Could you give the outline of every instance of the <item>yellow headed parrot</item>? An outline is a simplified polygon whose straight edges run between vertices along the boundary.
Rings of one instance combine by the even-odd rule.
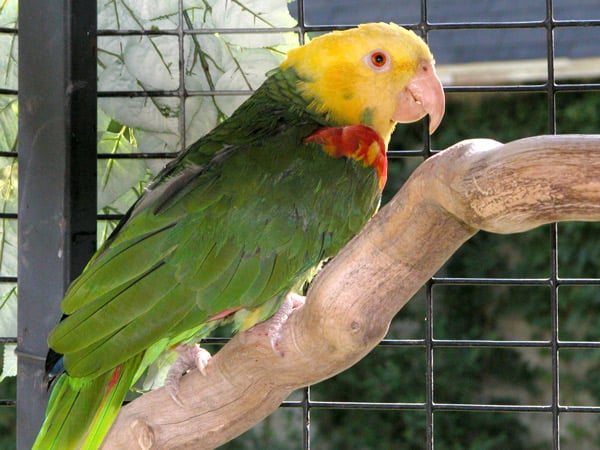
[[[207,355],[193,345],[224,321],[232,321],[238,329],[245,329],[274,315],[285,300],[298,307],[298,296],[294,295],[313,275],[323,261],[335,255],[377,211],[387,175],[386,146],[397,122],[412,122],[430,115],[430,133],[436,129],[444,114],[444,95],[429,48],[416,34],[394,24],[374,23],[317,37],[308,44],[290,51],[281,65],[270,73],[264,84],[227,119],[168,164],[129,211],[69,289],[62,303],[63,318],[50,335],[46,368],[53,387],[44,423],[33,448],[38,449],[98,449],[116,416],[126,393],[161,352],[176,348],[202,370],[207,362]],[[176,364],[177,372],[167,378],[176,399],[176,379],[189,364]],[[276,331],[271,338],[276,349]]]

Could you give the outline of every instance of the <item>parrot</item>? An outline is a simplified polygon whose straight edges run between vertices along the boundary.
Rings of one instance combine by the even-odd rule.
[[[48,336],[49,349],[45,369],[50,393],[46,415],[33,449],[95,449],[101,446],[128,392],[163,352],[176,352],[179,356],[164,380],[174,401],[178,401],[178,381],[188,369],[209,370],[210,355],[197,344],[219,326],[228,323],[236,333],[269,319],[269,336],[274,352],[279,348],[279,331],[289,313],[302,306],[303,297],[298,294],[324,264],[354,237],[377,211],[387,176],[386,149],[396,124],[414,122],[429,115],[429,133],[433,133],[443,118],[445,106],[444,93],[429,47],[416,33],[392,23],[370,23],[318,36],[306,44],[289,50],[280,65],[268,73],[265,81],[233,114],[166,164],[88,262],[81,275],[71,283],[61,303],[62,318]]]

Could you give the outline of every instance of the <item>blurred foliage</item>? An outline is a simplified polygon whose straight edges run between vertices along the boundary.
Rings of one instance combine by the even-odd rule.
[[[16,419],[15,408],[11,406],[0,406],[0,449],[5,450],[11,450],[16,448]],[[10,377],[0,384],[0,399],[16,399],[16,377]]]

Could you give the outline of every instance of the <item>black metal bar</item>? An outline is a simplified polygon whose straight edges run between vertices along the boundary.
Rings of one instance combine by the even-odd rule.
[[[294,32],[298,32],[301,27],[292,27],[288,28],[280,27],[258,28],[205,28],[200,29],[188,28],[183,30],[184,34],[189,35],[195,34],[198,35],[231,34],[274,34]],[[125,29],[121,30],[113,29],[99,29],[96,34],[99,36],[180,36],[178,28],[170,30],[166,29]]]
[[[546,278],[493,278],[461,277],[433,277],[431,282],[435,285],[512,285],[516,286],[527,285],[537,285],[550,286],[550,280]]]
[[[549,341],[526,341],[512,340],[508,341],[496,340],[452,340],[434,340],[431,344],[435,347],[468,347],[521,348],[549,348],[553,350],[561,348],[600,348],[600,342],[596,341],[557,341],[552,339]]]
[[[138,90],[108,91],[98,91],[98,97],[117,97],[121,98],[154,97],[178,97],[182,94],[179,89],[169,90],[143,90]],[[187,90],[184,92],[185,97],[194,96],[233,96],[250,95],[255,91],[249,90]]]
[[[303,450],[310,450],[311,446],[311,413],[312,403],[310,386],[303,389],[302,410],[303,415],[302,426],[302,446]],[[298,22],[297,27],[298,39],[299,45],[305,45],[305,33],[306,27],[304,9],[304,0],[298,0],[297,7]]]
[[[552,340],[545,341],[523,340],[476,340],[454,339],[384,339],[377,345],[392,347],[426,347],[431,346],[432,348],[449,347],[483,347],[506,348],[552,348],[554,344]],[[556,344],[558,348],[600,348],[600,341],[562,341],[558,340]],[[203,339],[203,343],[214,345],[219,344],[224,345],[231,339],[227,337],[208,337]]]
[[[20,0],[19,9],[19,256],[18,278],[19,284],[17,419],[17,449],[30,449],[44,416],[47,391],[42,379],[46,350],[46,335],[60,317],[59,303],[71,279],[79,273],[95,248],[96,224],[96,163],[95,159],[96,145],[96,1],[52,0],[41,2],[34,0]]]
[[[591,92],[600,90],[600,83],[582,83],[578,84],[566,83],[559,83],[555,81],[555,85],[554,89],[556,93],[563,92]]]
[[[0,276],[0,283],[16,283],[18,280],[18,278],[14,276]]]
[[[72,280],[79,275],[97,248],[96,238],[97,188],[96,182],[97,176],[96,154],[97,130],[97,40],[96,36],[97,20],[96,3],[92,0],[71,0],[70,31],[69,37],[71,48],[69,77],[67,87],[67,95],[70,95],[70,159],[69,163],[70,197],[70,229],[71,245],[70,264],[68,278]]]
[[[538,21],[517,21],[495,22],[467,22],[429,23],[427,27],[431,30],[475,29],[512,29],[535,28],[544,28],[546,25],[546,19]],[[600,20],[553,20],[553,26],[562,28],[577,27],[600,26]]]
[[[304,46],[305,41],[305,37],[304,35],[306,31],[307,26],[305,22],[305,15],[304,0],[298,0],[298,6],[297,10],[298,18],[298,24],[299,44]]]
[[[97,216],[97,220],[119,220],[125,215],[121,214],[100,214]]]
[[[460,85],[444,86],[445,93],[491,93],[508,92],[531,93],[548,93],[548,88],[546,84],[524,84],[522,85],[481,85],[467,86]],[[121,98],[156,97],[180,97],[180,90],[142,90],[136,91],[124,90],[122,91],[102,91],[98,92],[98,97],[106,98],[117,97]],[[233,96],[250,95],[254,92],[250,90],[187,90],[185,93],[186,98],[192,96]],[[600,90],[600,83],[589,82],[576,84],[570,83],[561,84],[557,83],[554,88],[556,92],[575,92],[596,91]]]
[[[458,277],[454,278],[450,277],[433,277],[432,282],[436,285],[508,285],[517,286],[540,285],[552,287],[554,284],[559,285],[595,285],[600,284],[600,278],[562,278],[558,277],[554,280],[545,278],[496,278]]]
[[[185,102],[187,95],[185,84],[185,51],[184,47],[185,43],[184,14],[185,14],[184,9],[183,0],[179,0],[178,5],[178,26],[177,28],[178,48],[179,85],[177,91],[177,96],[180,102],[179,114],[178,121],[180,137],[180,150],[182,151],[187,147],[186,142],[186,115]]]
[[[179,152],[168,152],[148,153],[141,153],[100,153],[97,155],[98,159],[170,159],[175,157]]]
[[[426,409],[426,403],[392,403],[370,402],[344,402],[322,401],[311,401],[311,407],[317,409],[340,409],[373,410],[422,410]]]
[[[425,386],[425,408],[426,448],[429,450],[434,450],[434,372],[433,319],[434,315],[433,298],[433,284],[429,280],[426,285],[426,306],[427,310],[426,315],[425,337],[426,361]],[[430,30],[428,16],[428,7],[427,0],[421,0],[420,5],[421,13],[420,22],[418,28],[426,43],[428,40],[428,31]],[[424,122],[422,130],[423,148],[423,157],[426,158],[432,156],[431,139],[428,129],[429,121],[429,117]]]
[[[558,296],[558,285],[557,281],[558,275],[558,235],[557,224],[553,224],[551,228],[551,273],[552,287],[550,292],[551,326],[551,352],[552,400],[552,442],[554,450],[560,449],[560,410],[559,405],[560,395],[559,354],[559,347],[558,324],[559,311]]]
[[[298,27],[250,28],[214,28],[198,29],[192,28],[184,30],[186,34],[244,34],[265,33],[308,32],[321,33],[336,30],[342,30],[350,28],[358,24],[336,25],[313,25],[303,24],[303,7],[299,7],[302,11],[302,15],[299,14],[299,23]],[[483,29],[520,29],[545,28],[545,20],[536,21],[516,21],[494,22],[437,22],[399,23],[406,28],[424,30],[423,25],[429,30]],[[97,31],[99,36],[153,36],[178,35],[178,30],[136,29],[102,29]],[[555,26],[562,28],[600,26],[600,20],[590,19],[592,20],[554,20]]]
[[[558,310],[558,231],[556,223],[551,226],[550,242],[551,246],[550,276],[551,288],[550,295],[551,307],[551,356],[552,392],[551,400],[552,424],[552,445],[554,450],[558,450],[560,446],[560,421],[559,398],[560,394],[559,377]],[[556,135],[556,91],[554,59],[554,29],[556,24],[553,15],[553,0],[546,0],[546,20],[545,18],[547,57],[547,97],[548,119],[548,132]]]
[[[433,297],[433,287],[431,282],[427,282],[426,293],[427,311],[425,332],[426,364],[426,372],[425,376],[426,384],[426,391],[425,395],[426,401],[426,449],[433,450],[434,446],[434,405],[435,401],[434,396],[434,353],[433,320],[434,316]]]
[[[547,84],[525,84],[523,85],[487,85],[465,86],[458,85],[448,86],[444,88],[447,93],[493,93],[508,92],[531,93],[539,92],[544,93],[548,93],[548,88]],[[564,84],[555,84],[554,88],[554,92],[593,91],[600,90],[600,83],[584,83],[576,84],[566,83]]]
[[[438,403],[433,406],[436,411],[461,411],[484,412],[545,412],[547,413],[552,411],[552,405],[528,405],[500,404],[472,404],[450,403]],[[403,410],[426,410],[426,403],[408,403],[354,402],[316,401],[311,401],[311,408],[318,409],[337,409],[394,411]],[[600,406],[563,405],[559,407],[560,412],[579,413],[600,413]],[[303,401],[284,401],[280,406],[284,408],[303,408]]]
[[[310,424],[311,420],[310,418],[312,405],[312,401],[310,399],[310,386],[303,388],[303,398],[301,403],[303,416],[302,424],[302,428],[303,450],[310,450],[311,444],[310,439],[311,441]]]

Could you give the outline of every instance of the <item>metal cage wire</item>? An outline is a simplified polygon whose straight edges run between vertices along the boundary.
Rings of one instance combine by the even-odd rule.
[[[548,243],[550,254],[547,277],[497,278],[456,277],[436,276],[425,285],[426,317],[425,337],[418,339],[384,339],[379,346],[399,349],[409,347],[425,349],[425,401],[414,403],[392,402],[388,403],[320,401],[312,398],[310,386],[304,389],[300,399],[284,401],[281,408],[293,408],[301,411],[302,449],[311,448],[311,412],[326,409],[350,409],[392,411],[423,411],[425,416],[424,447],[434,449],[435,413],[445,411],[499,412],[537,412],[550,414],[552,418],[552,449],[560,448],[560,413],[600,413],[600,405],[588,406],[566,406],[560,404],[559,349],[589,348],[600,349],[600,341],[563,341],[559,339],[559,286],[600,286],[600,278],[561,278],[558,272],[558,228],[555,223],[550,228]],[[435,351],[442,348],[485,348],[545,348],[551,353],[551,401],[547,404],[473,404],[436,402],[434,393]],[[545,286],[550,291],[551,339],[539,340],[479,340],[439,339],[435,337],[434,322],[436,315],[434,288],[444,286]],[[418,23],[401,24],[419,33],[426,41],[431,32],[447,30],[500,29],[539,29],[545,31],[546,43],[547,81],[537,84],[516,84],[461,86],[449,86],[444,89],[449,93],[484,93],[513,92],[545,94],[547,105],[547,133],[553,134],[557,132],[556,99],[558,92],[600,91],[600,83],[573,82],[557,83],[555,76],[555,29],[574,27],[600,27],[600,20],[558,20],[554,18],[553,0],[545,0],[545,19],[537,21],[524,21],[484,23],[468,23],[460,22],[434,23],[429,18],[427,0],[420,0],[420,19]],[[192,91],[185,88],[184,39],[189,36],[219,32],[236,33],[264,33],[293,31],[297,33],[299,44],[303,43],[305,34],[325,32],[346,27],[308,24],[305,19],[305,5],[311,0],[296,0],[298,25],[292,29],[194,29],[184,22],[183,1],[179,0],[179,27],[171,30],[133,30],[99,29],[97,36],[158,36],[169,35],[177,38],[179,46],[179,87],[174,90],[128,91],[98,91],[98,98],[171,97],[178,99],[180,105],[179,124],[181,150],[185,149],[185,100],[192,96],[233,95],[248,94],[248,91]],[[390,149],[389,158],[420,157],[424,159],[437,152],[423,124],[423,149]],[[99,153],[98,159],[123,158],[164,159],[174,157],[172,152],[160,153],[139,153],[123,155]],[[18,404],[12,399],[2,399],[0,405],[13,408]],[[99,214],[98,220],[114,220],[121,216],[111,214]],[[16,152],[0,148],[0,156],[17,157]],[[208,338],[207,343],[222,344],[228,341],[224,338]],[[15,276],[1,276],[0,282],[19,282]],[[17,95],[17,90],[0,89],[0,95]],[[17,214],[0,212],[0,218],[17,219]],[[15,33],[16,30],[0,28],[0,33]],[[35,430],[18,430],[22,433],[35,434]],[[17,342],[11,338],[2,338],[2,342]],[[19,397],[19,405],[29,399]],[[21,396],[26,397],[26,391],[19,390]],[[32,437],[22,437],[23,443]]]

